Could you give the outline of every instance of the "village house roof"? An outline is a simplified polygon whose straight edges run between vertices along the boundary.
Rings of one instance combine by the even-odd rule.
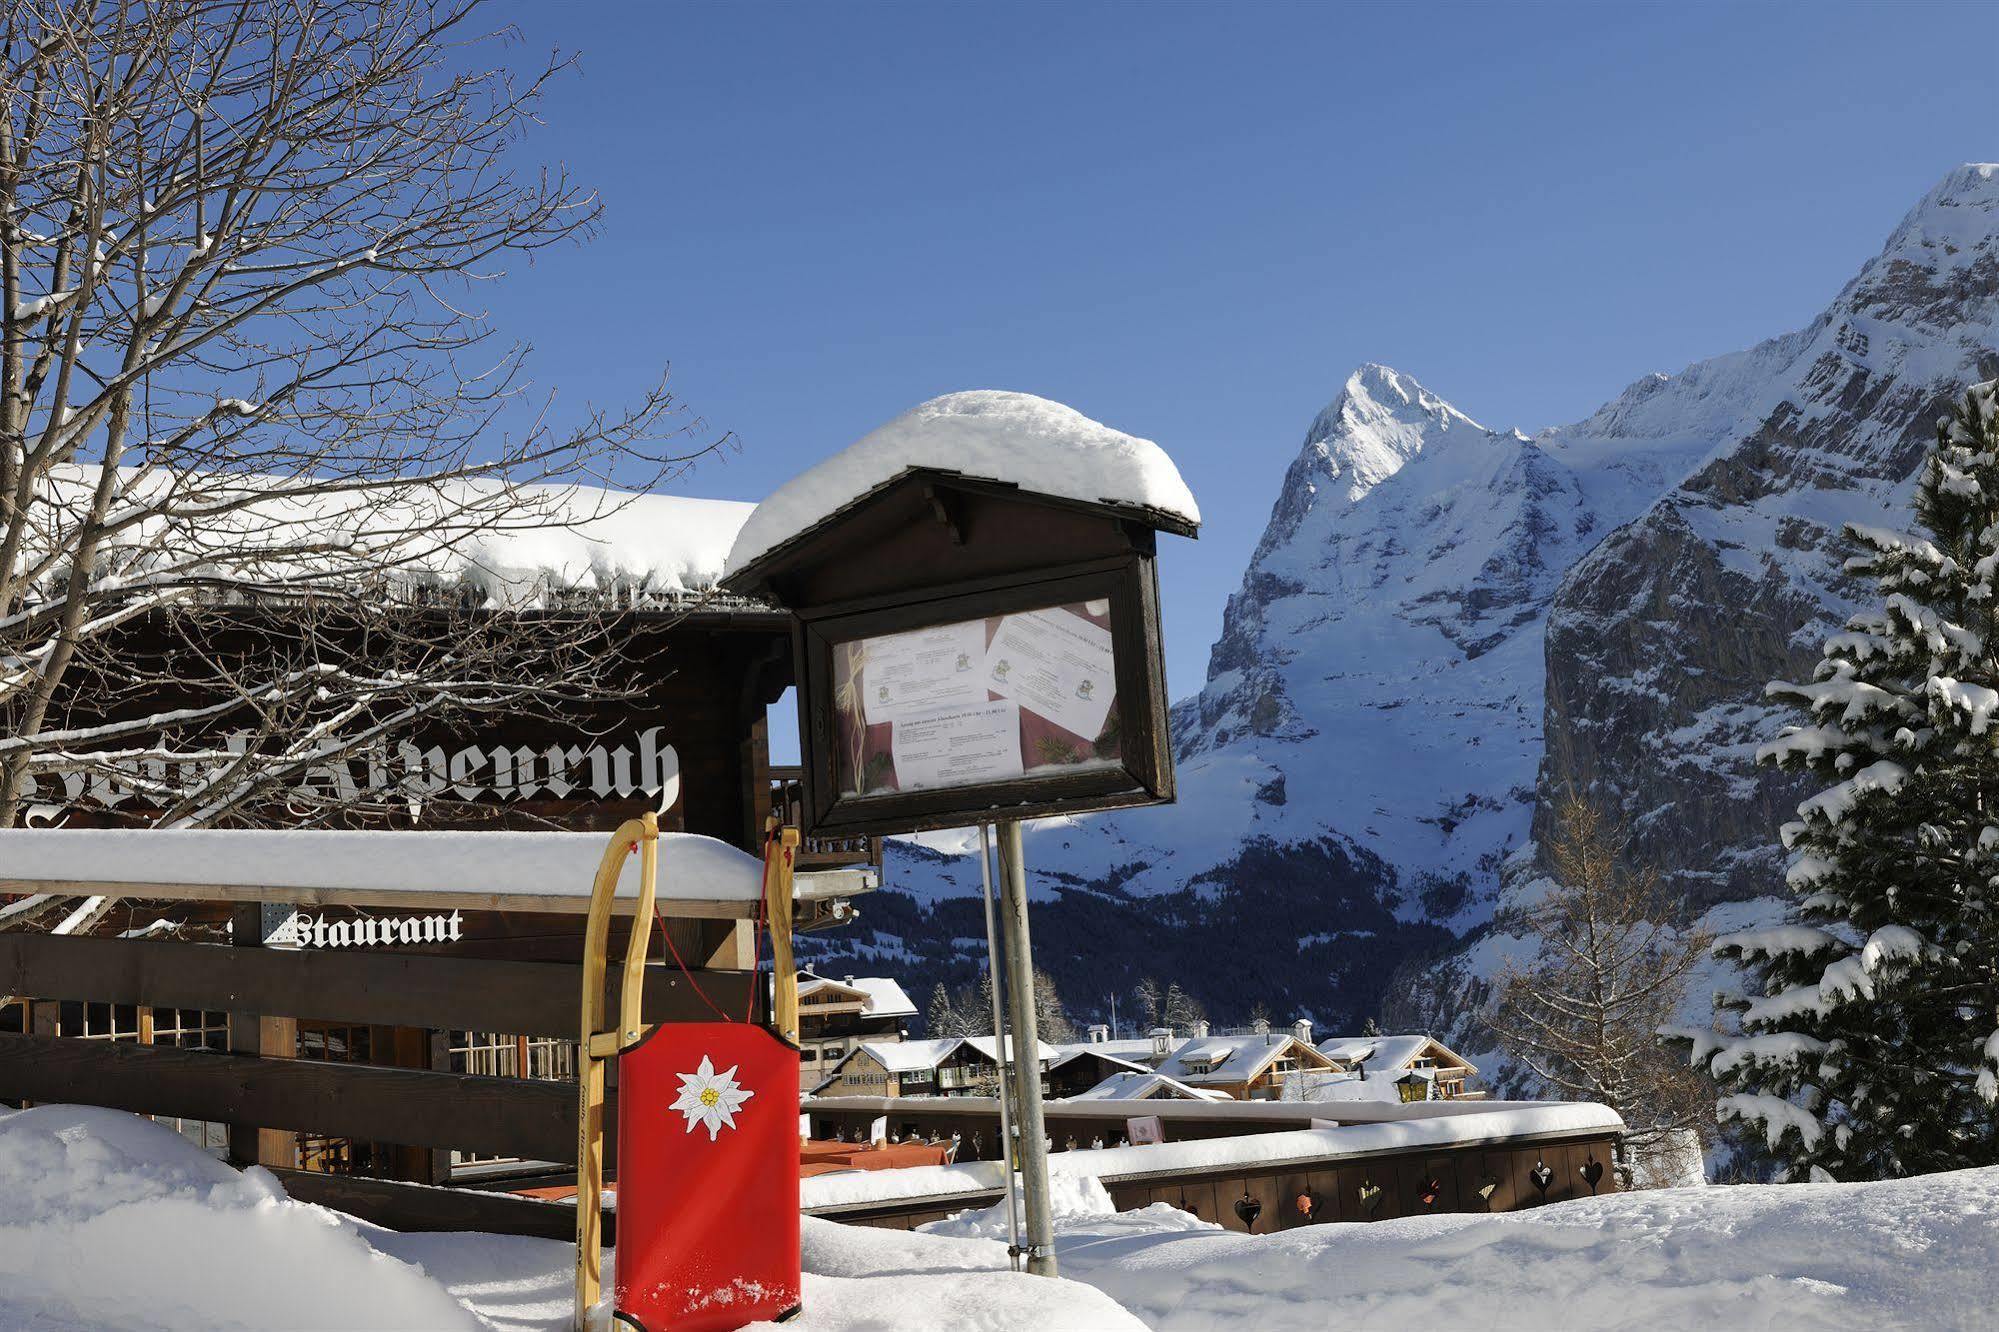
[[[970,1046],[986,1057],[997,1062],[995,1038],[988,1036],[961,1037],[963,1043]],[[1043,1068],[1051,1067],[1063,1054],[1059,1048],[1044,1041],[1036,1041],[1036,1058]],[[1009,1036],[1009,1053],[1012,1052],[1013,1038]]]
[[[907,1017],[916,1015],[917,1008],[898,983],[890,977],[847,977],[838,979],[820,976],[809,971],[800,971],[797,991],[801,1000],[833,991],[847,991],[862,1001],[864,1014],[871,1017]]]
[[[857,1054],[864,1053],[887,1071],[898,1074],[934,1070],[943,1064],[962,1048],[968,1047],[988,1060],[994,1060],[995,1043],[993,1037],[948,1037],[892,1042],[861,1041],[842,1057],[819,1085],[823,1086],[835,1078],[839,1069]],[[1038,1057],[1043,1068],[1051,1067],[1062,1059],[1062,1052],[1045,1042],[1038,1042]]]
[[[1057,1048],[1065,1052],[1092,1053],[1133,1063],[1149,1066],[1156,1056],[1154,1044],[1150,1038],[1133,1038],[1061,1043]],[[1189,1038],[1174,1037],[1169,1040],[1169,1049],[1177,1048]]]
[[[1427,1054],[1440,1062],[1455,1063],[1476,1072],[1476,1067],[1429,1035],[1393,1035],[1364,1037],[1329,1037],[1319,1042],[1318,1050],[1344,1066],[1363,1061],[1369,1074],[1407,1069],[1419,1058]]]
[[[1229,1101],[1233,1099],[1223,1092],[1193,1087],[1170,1077],[1147,1070],[1119,1070],[1094,1087],[1065,1099],[1122,1101],[1156,1099]]]
[[[1281,1056],[1288,1054],[1298,1057],[1302,1066],[1330,1067],[1331,1061],[1309,1044],[1288,1034],[1270,1033],[1194,1038],[1183,1043],[1158,1067],[1157,1072],[1192,1086],[1204,1083],[1241,1083],[1256,1078]]]

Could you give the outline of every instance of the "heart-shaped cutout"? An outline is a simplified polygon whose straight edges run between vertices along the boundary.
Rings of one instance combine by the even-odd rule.
[[[1317,1200],[1309,1190],[1297,1195],[1294,1201],[1294,1206],[1297,1212],[1303,1219],[1310,1220],[1313,1216],[1317,1207]]]
[[[1481,1200],[1488,1203],[1501,1182],[1494,1176],[1489,1173],[1482,1175],[1477,1191]]]
[[[1426,1180],[1419,1194],[1420,1201],[1427,1207],[1434,1206],[1441,1194],[1441,1182],[1434,1178]]]
[[[1580,1169],[1580,1173],[1593,1194],[1595,1193],[1604,1173],[1603,1165],[1592,1157]]]
[[[1379,1210],[1382,1199],[1382,1189],[1365,1180],[1358,1190],[1358,1199],[1363,1210],[1371,1214]]]
[[[1536,1165],[1530,1172],[1530,1180],[1541,1194],[1545,1195],[1554,1177],[1554,1171],[1541,1161],[1537,1161]]]
[[[1246,1193],[1234,1203],[1234,1212],[1247,1228],[1252,1230],[1261,1212],[1262,1205],[1259,1200]]]

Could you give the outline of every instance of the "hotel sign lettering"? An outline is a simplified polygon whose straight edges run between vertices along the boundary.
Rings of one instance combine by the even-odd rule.
[[[457,942],[462,938],[462,912],[455,910],[450,913],[416,917],[351,917],[331,920],[299,911],[272,933],[265,943],[281,946],[288,944],[300,948],[319,948],[357,946],[371,947],[404,944],[429,944]]]
[[[451,793],[463,799],[606,798],[656,794],[667,776],[665,728],[655,725],[625,739],[599,740],[589,745],[417,744],[406,740],[391,748],[328,758],[305,771],[297,789],[324,797],[357,799],[365,795],[388,795],[419,801]],[[167,782],[169,765],[157,759],[127,763],[130,782],[108,773],[67,773],[58,778],[30,779],[29,802],[71,806],[87,798],[109,808],[142,798],[143,789]],[[189,787],[221,765],[185,764],[173,775]],[[231,736],[221,746],[231,755],[242,755],[251,743],[248,731]]]

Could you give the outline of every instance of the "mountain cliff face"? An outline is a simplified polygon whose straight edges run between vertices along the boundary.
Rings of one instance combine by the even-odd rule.
[[[1714,450],[1636,520],[1614,531],[1563,578],[1548,630],[1548,753],[1541,784],[1583,780],[1612,800],[1632,824],[1640,853],[1670,873],[1697,907],[1766,892],[1780,859],[1772,834],[1796,800],[1792,785],[1752,771],[1748,756],[1783,718],[1760,699],[1766,680],[1809,672],[1825,636],[1851,609],[1841,526],[1850,520],[1905,527],[1915,473],[1939,418],[1966,384],[1999,372],[1999,181],[1993,168],[1966,167],[1939,183],[1820,318],[1804,331],[1670,379],[1643,381],[1578,429],[1606,443],[1642,438],[1702,414],[1724,422]]]
[[[1531,879],[1549,791],[1582,782],[1629,820],[1640,852],[1667,871],[1694,914],[1755,912],[1776,881],[1775,831],[1796,793],[1747,762],[1778,721],[1760,697],[1769,677],[1808,670],[1825,629],[1849,609],[1839,525],[1855,519],[1899,525],[1932,422],[1963,383],[1999,372],[1999,168],[1964,167],[1944,178],[1820,317],[1799,332],[1636,384],[1584,421],[1534,436],[1488,429],[1404,373],[1373,364],[1356,371],[1308,431],[1215,644],[1204,689],[1174,709],[1182,797],[1175,808],[1046,823],[1030,831],[1038,948],[1073,1007],[1092,1009],[1145,973],[1179,980],[1225,1017],[1257,1003],[1342,1025],[1376,1013],[1468,1037],[1487,979],[1506,951],[1504,904]],[[900,848],[865,935],[818,945],[858,966],[894,967],[918,983],[968,977],[982,947],[976,863],[935,842]]]

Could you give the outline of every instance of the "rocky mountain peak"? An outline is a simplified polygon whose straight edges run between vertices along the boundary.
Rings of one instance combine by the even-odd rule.
[[[1490,434],[1483,427],[1407,374],[1383,365],[1368,362],[1349,375],[1339,393],[1312,421],[1301,450],[1288,469],[1251,569],[1265,565],[1274,552],[1297,541],[1309,515],[1318,514],[1322,522],[1354,505],[1421,453],[1454,433]]]
[[[1308,432],[1298,463],[1309,466],[1325,481],[1341,483],[1335,489],[1348,504],[1356,501],[1396,471],[1436,436],[1458,428],[1484,433],[1484,428],[1408,375],[1381,364],[1368,363],[1353,371],[1334,400],[1316,416]]]

